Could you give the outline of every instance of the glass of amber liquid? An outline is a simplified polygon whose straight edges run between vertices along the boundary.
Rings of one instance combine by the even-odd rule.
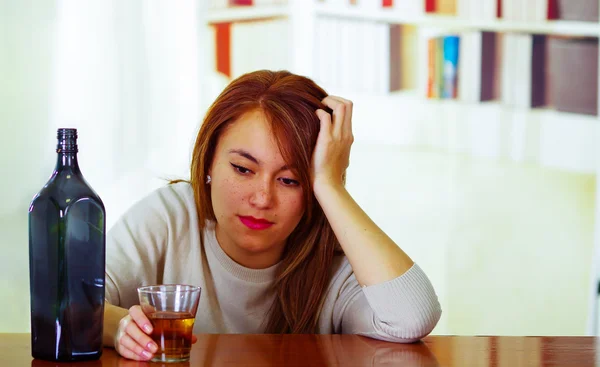
[[[139,287],[138,292],[140,306],[153,325],[151,337],[159,348],[151,361],[160,362],[179,362],[189,360],[192,342],[192,332],[201,291],[200,287],[185,285],[168,284]]]

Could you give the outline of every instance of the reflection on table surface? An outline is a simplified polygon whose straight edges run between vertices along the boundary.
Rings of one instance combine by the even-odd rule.
[[[97,361],[70,363],[56,363],[32,359],[30,355],[30,334],[0,334],[0,366],[55,367],[91,367],[184,366],[337,366],[369,366],[388,365],[409,367],[452,366],[504,366],[508,367],[531,366],[595,366],[598,339],[594,337],[518,337],[496,336],[475,337],[471,336],[429,336],[420,342],[408,344],[389,343],[354,335],[266,335],[210,334],[198,335],[198,342],[194,344],[189,362],[167,364],[132,361],[122,358],[112,349],[106,348],[101,359]]]

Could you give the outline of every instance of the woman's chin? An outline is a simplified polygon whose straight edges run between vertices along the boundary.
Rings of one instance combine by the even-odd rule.
[[[252,238],[253,239],[244,238],[239,243],[238,247],[244,252],[250,255],[254,255],[258,256],[261,255],[265,255],[270,252],[274,251],[277,246],[273,244],[268,244],[263,241],[259,241],[258,239]]]

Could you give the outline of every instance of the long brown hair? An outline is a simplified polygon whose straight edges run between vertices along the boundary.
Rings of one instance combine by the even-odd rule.
[[[326,92],[310,79],[284,71],[272,71],[262,70],[243,75],[230,83],[209,108],[197,137],[192,157],[190,182],[194,192],[198,213],[200,229],[204,229],[206,220],[215,221],[210,192],[204,181],[212,162],[219,137],[227,126],[234,122],[245,113],[257,109],[263,112],[272,129],[284,160],[297,168],[298,179],[303,189],[306,210],[300,222],[288,238],[273,287],[276,296],[266,321],[265,333],[316,333],[320,311],[324,300],[330,278],[331,265],[335,253],[340,250],[339,243],[322,209],[315,198],[312,188],[310,174],[311,159],[318,135],[320,124],[315,112],[318,107],[332,113],[321,101],[327,96]]]

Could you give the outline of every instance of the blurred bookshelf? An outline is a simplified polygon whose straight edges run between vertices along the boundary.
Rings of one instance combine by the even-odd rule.
[[[463,19],[456,16],[424,14],[418,15],[412,15],[390,8],[369,9],[365,10],[351,5],[337,7],[320,1],[315,7],[315,14],[319,16],[366,20],[395,24],[404,24],[462,30],[478,30],[494,32],[518,32],[536,34],[591,37],[598,37],[600,33],[600,24],[591,22],[552,20],[535,22],[502,20],[501,19],[491,20]]]
[[[274,3],[258,6],[246,6],[236,5],[220,7],[212,7],[208,9],[207,15],[205,18],[207,23],[211,24],[220,23],[225,23],[247,21],[256,21],[273,18],[281,18],[289,16],[289,8],[287,4],[281,3]]]
[[[206,11],[206,39],[208,54],[206,70],[222,77],[221,83],[209,97],[235,77],[256,69],[287,69],[310,77],[331,93],[354,101],[354,133],[356,142],[393,145],[403,149],[433,151],[470,157],[496,159],[534,165],[570,173],[599,176],[600,170],[600,148],[598,39],[600,35],[598,0],[216,0],[211,0]],[[592,276],[597,282],[600,265],[600,186],[596,183],[595,249]],[[595,299],[597,288],[595,284],[591,298]]]
[[[527,162],[571,172],[596,174],[598,163],[597,145],[598,133],[598,39],[600,28],[598,21],[560,20],[560,15],[549,1],[545,7],[542,0],[523,2],[507,0],[405,1],[317,0],[314,5],[315,33],[328,35],[327,41],[343,46],[333,52],[318,35],[314,39],[315,60],[332,59],[342,70],[336,74],[317,61],[312,65],[315,78],[335,93],[346,95],[356,101],[357,121],[368,117],[367,111],[360,117],[360,110],[384,110],[392,117],[402,110],[411,111],[406,121],[381,129],[372,124],[364,131],[370,140],[385,143],[397,143],[457,153]],[[579,88],[586,91],[585,97],[572,96]],[[343,49],[351,39],[356,49]],[[578,52],[585,56],[586,64],[574,55]],[[444,96],[444,85],[454,84]],[[374,78],[379,79],[379,85],[367,82]],[[431,93],[432,85],[439,93]]]
[[[345,96],[355,101],[356,121],[372,121],[367,125],[355,124],[357,140],[456,153],[524,162],[577,173],[596,174],[599,159],[595,142],[598,137],[598,42],[600,23],[596,21],[561,19],[559,9],[551,10],[553,0],[535,0],[520,3],[516,0],[412,0],[311,0],[210,0],[206,11],[209,45],[216,55],[206,68],[230,80],[246,72],[263,68],[296,70],[295,66],[301,63],[300,73],[310,76],[332,93]],[[388,119],[404,110],[411,112],[401,119]],[[298,40],[305,41],[301,51],[296,51]],[[446,57],[452,47],[454,55],[453,61]],[[453,85],[450,92],[443,90],[449,83]],[[371,119],[374,110],[381,118]],[[578,54],[587,56],[583,64]],[[575,95],[585,90],[585,98]],[[304,24],[294,28],[294,22]],[[432,88],[440,90],[432,94]]]

